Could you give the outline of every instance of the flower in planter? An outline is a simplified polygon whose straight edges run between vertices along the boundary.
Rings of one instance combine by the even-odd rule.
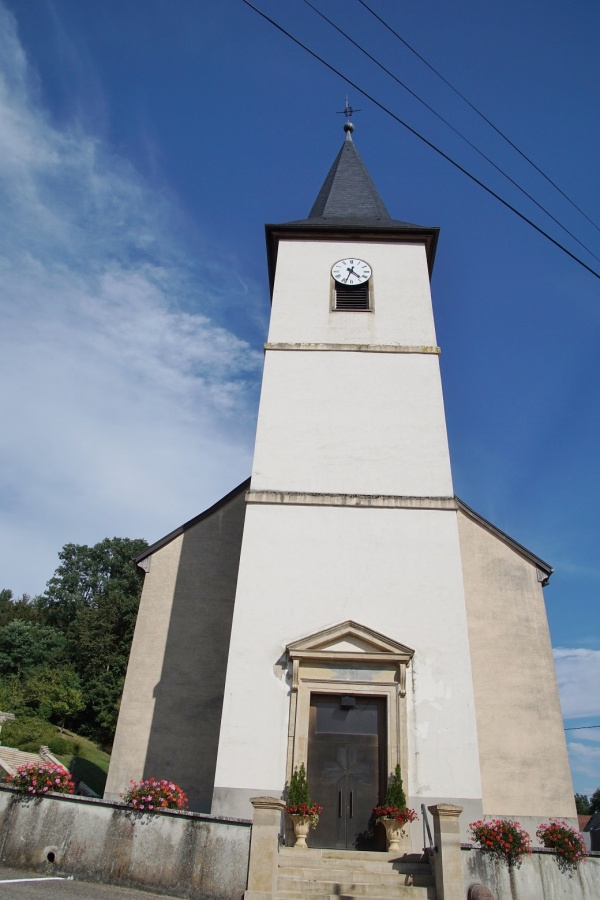
[[[184,791],[173,782],[162,779],[149,778],[138,782],[131,781],[129,789],[121,795],[127,804],[137,811],[150,812],[156,812],[165,809],[188,809],[188,798]]]
[[[418,817],[416,811],[410,808],[400,808],[393,806],[382,805],[382,806],[374,807],[373,811],[375,818],[379,819],[380,818],[393,819],[402,825],[404,825],[408,822],[412,822],[416,821]]]
[[[311,800],[304,762],[300,766],[295,769],[291,777],[287,795],[286,807],[285,807],[287,814],[302,816],[310,819],[310,827],[315,828],[319,820],[319,815],[322,811],[322,807]]]
[[[8,777],[6,782],[20,791],[31,794],[44,795],[51,792],[73,794],[75,787],[70,773],[62,766],[49,763],[35,763],[23,765],[17,768],[16,774]]]
[[[403,826],[410,822],[415,821],[418,817],[416,812],[412,809],[407,807],[406,798],[403,787],[401,775],[400,764],[396,765],[394,773],[390,776],[384,802],[381,806],[374,807],[373,813],[376,819],[394,819]]]
[[[510,869],[520,867],[523,856],[531,853],[530,835],[522,829],[519,822],[507,819],[496,819],[485,822],[481,820],[471,823],[469,827],[474,842],[479,842],[481,850],[507,865]]]
[[[554,850],[558,867],[563,872],[571,875],[577,868],[578,864],[584,860],[588,855],[583,838],[580,832],[568,826],[565,821],[552,820],[548,823],[540,825],[535,833],[545,848]]]

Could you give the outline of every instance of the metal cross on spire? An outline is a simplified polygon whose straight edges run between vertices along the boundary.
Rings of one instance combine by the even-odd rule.
[[[344,131],[351,133],[354,129],[354,125],[351,121],[351,118],[354,113],[362,111],[358,109],[355,109],[350,105],[348,96],[346,96],[345,105],[345,109],[342,111],[337,111],[336,114],[342,114],[346,116],[346,121],[344,125]]]

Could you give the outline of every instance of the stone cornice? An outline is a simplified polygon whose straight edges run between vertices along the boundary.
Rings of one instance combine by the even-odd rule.
[[[306,351],[320,352],[329,351],[363,352],[378,353],[393,353],[441,355],[441,350],[439,346],[417,345],[403,345],[340,343],[297,343],[275,342],[267,342],[263,345],[265,350]]]
[[[246,494],[246,503],[336,506],[373,508],[429,509],[457,511],[458,506],[455,498],[451,496],[439,497],[399,496],[391,495],[333,494],[306,492],[299,492],[264,490],[249,490]]]

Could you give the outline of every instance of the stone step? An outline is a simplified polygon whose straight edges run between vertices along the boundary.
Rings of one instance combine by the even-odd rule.
[[[352,900],[356,897],[365,896],[339,890],[332,894],[322,893],[312,893],[308,895],[300,891],[278,891],[274,894],[275,900],[307,900],[307,896],[312,900]],[[395,890],[394,897],[398,900],[436,900],[435,886],[398,885]],[[370,900],[390,900],[389,895],[384,896],[374,893],[368,895]]]
[[[307,877],[314,877],[314,873],[344,870],[373,874],[403,874],[429,871],[429,862],[411,861],[400,859],[395,859],[387,862],[377,861],[368,861],[352,860],[347,862],[343,860],[305,860],[298,856],[293,859],[288,858],[279,860],[279,870],[286,874],[303,874]]]
[[[398,876],[394,883],[382,883],[358,881],[340,881],[336,880],[322,881],[308,881],[287,876],[279,876],[277,886],[277,892],[283,894],[298,893],[306,898],[308,896],[312,898],[316,895],[338,895],[357,897],[367,897],[394,898],[398,896],[399,890],[406,888],[424,888],[433,887],[433,879],[428,879],[428,883],[413,884],[413,876]]]
[[[428,865],[407,864],[400,870],[393,870],[389,868],[384,871],[366,871],[350,866],[321,867],[305,868],[287,866],[279,870],[280,883],[284,884],[286,880],[291,878],[309,882],[357,882],[375,885],[396,885],[410,878],[422,884],[433,883],[433,878]]]
[[[408,871],[411,866],[428,865],[427,861],[421,854],[408,854],[397,856],[387,853],[356,851],[346,851],[285,848],[279,850],[278,864],[280,868],[292,867],[315,868],[348,866],[355,870],[374,871]]]
[[[370,860],[389,861],[404,857],[385,852],[337,849],[321,848],[307,848],[303,849],[292,847],[281,847],[279,852],[281,858],[290,857],[300,854],[307,858],[337,859],[350,860]],[[415,854],[408,854],[405,856],[415,857]]]

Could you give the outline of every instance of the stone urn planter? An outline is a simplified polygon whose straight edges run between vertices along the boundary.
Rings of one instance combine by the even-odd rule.
[[[402,784],[401,767],[397,764],[394,771],[389,777],[387,791],[382,805],[374,807],[373,813],[378,822],[384,826],[386,833],[387,851],[390,853],[410,852],[410,842],[408,838],[408,832],[409,824],[418,818],[414,810],[407,807],[406,798]],[[401,849],[401,841],[404,845]]]
[[[403,823],[391,818],[380,817],[378,820],[384,827],[386,832],[386,848],[389,853],[400,853],[401,849],[400,842],[406,843],[402,840],[407,837],[407,833],[408,823]]]
[[[307,843],[306,839],[311,826],[311,820],[310,816],[291,814],[290,815],[293,824],[296,841],[295,842],[294,847],[298,849],[307,849]]]
[[[290,781],[285,809],[292,819],[296,841],[294,845],[295,849],[307,849],[306,839],[310,828],[316,828],[322,808],[311,800],[306,775],[305,767],[303,763],[293,771]]]

